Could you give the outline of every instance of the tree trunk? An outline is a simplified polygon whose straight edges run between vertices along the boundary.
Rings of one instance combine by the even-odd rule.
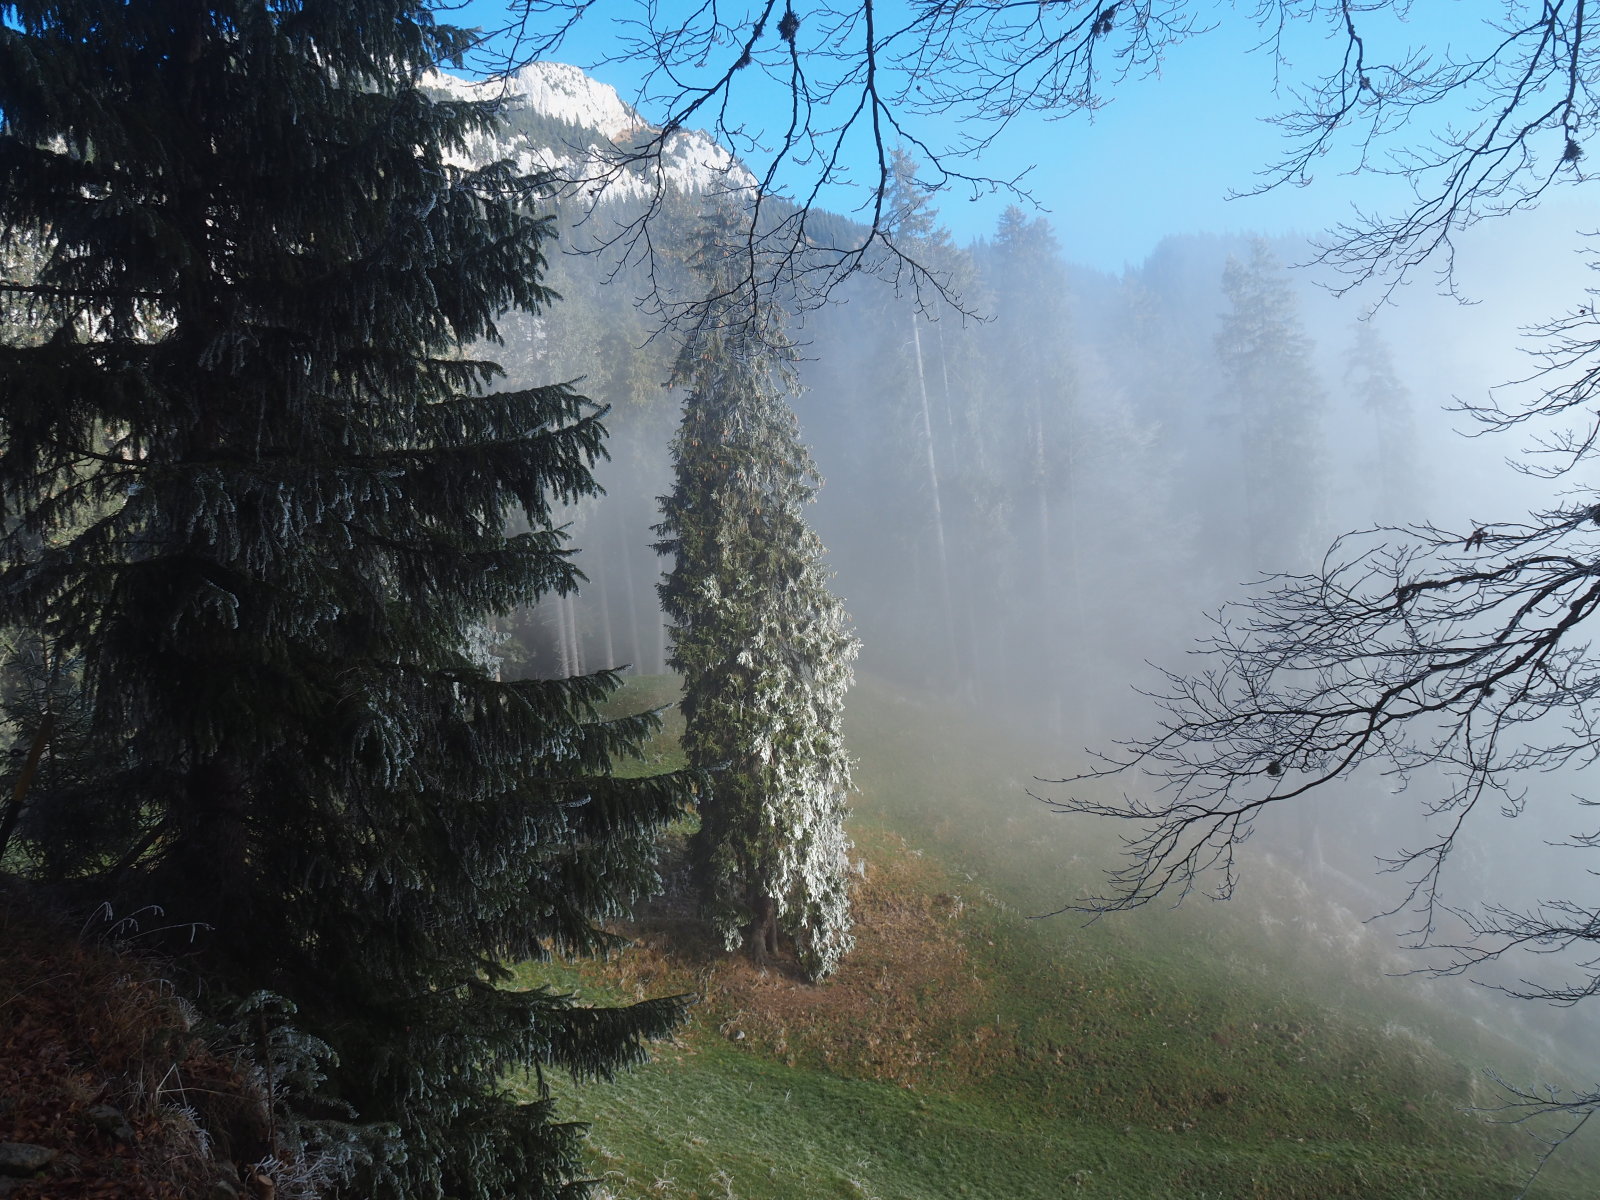
[[[615,669],[618,665],[613,634],[612,615],[609,599],[609,590],[606,585],[606,572],[600,569],[596,576],[601,622],[603,662],[604,669]]]
[[[936,555],[936,567],[940,592],[947,657],[951,674],[955,673],[958,661],[955,625],[951,591],[944,515],[942,508],[941,487],[933,436],[928,392],[925,375],[923,350],[918,319],[913,312],[911,319],[915,365],[919,392],[921,428],[930,487]]]
[[[581,675],[585,673],[585,662],[578,627],[578,618],[575,594],[569,593],[559,599],[566,613],[566,635],[568,639],[570,659],[573,675]]]
[[[746,940],[752,958],[756,963],[764,965],[776,957],[778,949],[777,908],[775,899],[768,895],[762,894],[755,896],[751,905],[753,913]]]
[[[551,598],[549,604],[555,624],[555,638],[559,677],[567,678],[576,674],[570,652],[570,644],[566,629],[567,612],[562,595],[557,594]]]
[[[644,672],[644,640],[640,620],[640,606],[633,563],[634,548],[627,535],[627,528],[620,504],[617,508],[617,520],[619,528],[618,553],[622,564],[627,618],[626,630],[631,648],[628,661],[636,675]]]
[[[952,391],[949,380],[948,363],[942,324],[936,324],[935,328],[937,337],[942,386],[944,418],[947,430],[954,431],[952,400]]]
[[[1079,489],[1081,466],[1075,429],[1072,448],[1066,456],[1067,471],[1063,496],[1066,570],[1068,606],[1076,651],[1067,657],[1062,675],[1063,680],[1082,679],[1089,668],[1085,648],[1096,634],[1086,627],[1089,621],[1089,607],[1084,593],[1081,519]],[[1098,708],[1084,706],[1085,689],[1078,687],[1065,699],[1064,712],[1058,718],[1057,736],[1065,736],[1068,721],[1072,726],[1072,734],[1095,740],[1101,736],[1097,718]]]

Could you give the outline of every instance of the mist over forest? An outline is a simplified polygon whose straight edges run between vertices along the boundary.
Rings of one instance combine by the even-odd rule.
[[[1096,270],[1095,233],[1015,205],[979,237],[954,237],[922,163],[879,137],[881,205],[844,215],[788,204],[710,134],[646,120],[576,68],[540,61],[474,82],[438,73],[478,36],[377,1],[363,19],[206,7],[182,30],[87,1],[2,24],[0,110],[0,744],[0,1194],[115,1176],[131,1142],[163,1147],[161,1195],[566,1200],[578,1196],[782,1200],[1103,1195],[1456,1196],[1584,1194],[1593,1147],[1565,1147],[1600,1104],[1594,942],[1593,702],[1600,680],[1581,622],[1600,612],[1600,488],[1592,477],[1595,301],[1564,205],[1484,224],[1447,214],[1453,258],[1441,276],[1329,273],[1316,234],[1157,230],[1142,261]],[[1062,66],[1091,80],[1104,39],[1148,36],[1111,6],[1086,10]],[[768,62],[800,61],[801,18],[787,5]],[[705,53],[732,43],[711,8]]]
[[[1073,232],[1056,229],[1046,214],[1009,209],[991,235],[958,247],[929,203],[907,192],[905,236],[950,283],[955,304],[864,274],[793,321],[800,390],[792,402],[824,483],[810,514],[863,643],[859,669],[912,690],[953,699],[983,721],[1025,732],[1059,748],[1050,758],[1014,764],[1016,788],[996,806],[996,819],[1068,789],[1045,782],[1086,770],[1161,720],[1162,671],[1203,671],[1202,642],[1276,576],[1312,573],[1340,534],[1365,548],[1393,540],[1415,523],[1462,530],[1548,505],[1572,484],[1529,477],[1526,430],[1488,434],[1462,406],[1529,395],[1539,342],[1532,329],[1582,292],[1586,272],[1548,220],[1518,219],[1465,238],[1455,295],[1413,286],[1385,295],[1371,287],[1340,294],[1309,239],[1188,233],[1160,238],[1148,258],[1115,276],[1073,264]],[[662,282],[591,251],[556,261],[561,302],[507,345],[506,359],[574,375],[608,413],[610,459],[595,471],[606,492],[565,514],[585,582],[575,596],[545,600],[517,632],[518,653],[549,673],[620,666],[645,675],[664,672],[671,645],[654,592],[664,561],[651,549],[681,392],[667,386],[672,346],[640,308]],[[1407,877],[1388,861],[1427,835],[1426,800],[1442,773],[1385,774],[1371,767],[1301,803],[1267,812],[1242,856],[1242,893],[1249,896],[1251,858],[1289,864],[1359,920],[1399,973],[1443,960],[1409,951],[1418,917],[1404,909]],[[1583,886],[1588,871],[1580,850],[1552,845],[1586,829],[1578,776],[1545,776],[1527,813],[1483,812],[1466,829],[1441,883],[1446,905],[1530,905]],[[1479,1020],[1524,1029],[1546,1051],[1595,1053],[1597,1042],[1579,1013],[1517,1002],[1464,979],[1411,980],[1434,1003],[1462,1005]],[[1477,971],[1476,981],[1515,984],[1523,968],[1514,960]],[[572,232],[580,246],[609,220],[603,205]],[[1084,820],[1060,818],[1059,850],[1068,857]],[[1119,778],[1078,787],[1138,790],[1139,780]],[[692,228],[692,204],[671,217]]]

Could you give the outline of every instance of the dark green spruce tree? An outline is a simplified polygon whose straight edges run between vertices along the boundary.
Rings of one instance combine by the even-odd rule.
[[[716,771],[691,850],[706,912],[731,951],[743,944],[759,962],[780,953],[780,935],[792,940],[800,966],[813,980],[831,973],[853,944],[848,892],[849,844],[844,831],[850,775],[842,731],[842,710],[858,645],[841,602],[830,591],[823,547],[803,515],[819,483],[786,397],[794,389],[779,312],[744,298],[719,259],[724,243],[713,234],[700,251],[701,270],[715,299],[681,352],[676,375],[689,389],[672,451],[676,482],[662,502],[659,551],[675,559],[659,589],[672,634],[671,665],[684,676],[685,749],[691,765]]]
[[[600,719],[612,676],[500,683],[472,650],[484,620],[576,581],[549,507],[589,492],[604,433],[594,406],[561,385],[495,392],[498,369],[463,348],[495,337],[497,313],[540,309],[546,224],[531,209],[537,183],[500,164],[473,171],[456,164],[466,135],[493,120],[480,106],[429,101],[414,83],[424,68],[461,50],[466,38],[408,0],[151,0],[0,3],[0,222],[12,244],[43,247],[35,275],[3,283],[28,328],[0,345],[0,624],[38,660],[71,668],[12,691],[6,779],[7,865],[65,895],[149,915],[147,943],[181,951],[212,1005],[253,1002],[281,1102],[276,1145],[234,1145],[236,1160],[271,1154],[284,1186],[325,1175],[339,1197],[578,1197],[581,1131],[503,1091],[508,1073],[553,1068],[593,1076],[630,1062],[680,1017],[676,1000],[596,1010],[550,992],[505,990],[506,962],[605,945],[597,925],[653,882],[652,833],[678,812],[688,787],[680,777],[616,781],[608,763],[647,732],[649,719]],[[52,745],[21,790],[18,780],[54,714],[18,710],[75,680],[71,744]],[[528,532],[507,535],[508,510]]]

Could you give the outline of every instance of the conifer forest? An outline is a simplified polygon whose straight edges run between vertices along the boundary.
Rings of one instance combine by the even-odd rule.
[[[1600,1162],[1595,870],[1600,542],[1592,242],[1572,201],[1600,115],[1600,52],[1581,0],[1416,18],[1407,4],[1266,0],[1253,13],[1189,0],[1037,5],[811,0],[708,7],[616,1],[0,0],[0,1196],[24,1200],[519,1200],[1590,1196]],[[1251,100],[1287,140],[1255,191],[1270,197],[1338,175],[1344,221],[1266,219],[1151,227],[1121,267],[1065,197],[1116,186],[1088,169],[1059,183],[1071,138],[1217,30],[1275,66],[1284,91]],[[1221,54],[1187,105],[1238,100]],[[1009,137],[1044,164],[1038,191],[1003,164]]]

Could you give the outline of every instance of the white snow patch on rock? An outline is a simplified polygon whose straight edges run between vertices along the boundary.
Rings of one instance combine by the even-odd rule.
[[[611,86],[594,80],[574,65],[535,61],[510,74],[473,82],[435,70],[423,78],[424,86],[458,99],[498,101],[509,114],[524,108],[576,126],[594,135],[588,146],[535,144],[527,136],[507,131],[501,138],[473,138],[466,155],[474,165],[507,158],[525,172],[546,172],[569,185],[566,194],[611,199],[641,198],[654,194],[658,182],[652,164],[638,161],[616,170],[617,147],[630,145],[653,129]],[[662,185],[689,194],[752,186],[755,178],[724,148],[701,131],[678,131],[669,136],[657,162]]]
[[[435,70],[422,82],[463,100],[503,100],[509,109],[527,108],[601,133],[613,141],[624,139],[646,124],[637,112],[621,99],[615,88],[590,78],[578,67],[554,62],[534,62],[511,74],[472,82]]]

